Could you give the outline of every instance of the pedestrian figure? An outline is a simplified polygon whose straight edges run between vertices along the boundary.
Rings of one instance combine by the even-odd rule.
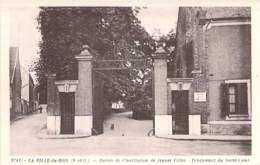
[[[111,125],[110,129],[113,130],[114,130],[114,124],[111,124]]]

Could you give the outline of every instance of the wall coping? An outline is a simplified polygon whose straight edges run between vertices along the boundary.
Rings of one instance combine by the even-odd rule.
[[[167,59],[170,54],[170,53],[163,49],[163,47],[160,47],[156,49],[156,50],[152,55],[153,58],[156,59]]]
[[[74,57],[79,61],[91,61],[93,59],[93,55],[78,55]]]
[[[88,45],[83,45],[83,49],[80,54],[75,56],[75,58],[79,61],[91,61],[93,59],[93,55],[94,55],[98,54],[93,50],[91,48],[90,49]]]

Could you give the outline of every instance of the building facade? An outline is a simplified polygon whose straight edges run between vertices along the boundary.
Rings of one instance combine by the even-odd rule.
[[[22,87],[21,80],[20,62],[19,59],[19,51],[17,47],[10,47],[9,52],[10,57],[9,60],[9,77],[10,83],[9,87],[10,93],[10,120],[13,120],[18,116],[22,114],[21,107],[21,85]]]
[[[20,69],[21,71],[22,84],[21,91],[22,107],[22,113],[25,114],[31,113],[36,109],[37,109],[35,105],[36,104],[35,102],[34,95],[36,94],[35,91],[34,83],[30,73],[29,73],[22,65]]]
[[[34,83],[32,78],[30,74],[24,67],[20,65],[19,54],[19,48],[17,47],[10,47],[10,53],[9,51],[10,57],[9,66],[10,88],[10,120],[14,120],[18,117],[22,115],[25,115],[32,112],[36,110],[38,105],[38,101],[34,95],[38,95],[35,91]]]
[[[173,117],[173,134],[228,134],[251,135],[251,34],[251,13],[250,8],[242,7],[218,7],[214,8],[198,7],[180,7],[177,26],[177,36],[176,55],[174,60],[173,77],[167,79],[168,85],[168,108],[171,112]]]

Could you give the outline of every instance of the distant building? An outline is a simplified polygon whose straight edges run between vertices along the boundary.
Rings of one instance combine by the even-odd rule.
[[[34,95],[34,83],[32,78],[29,72],[22,66],[21,67],[21,71],[22,83],[21,92],[22,106],[22,110],[23,114],[25,114],[33,112],[35,108]]]
[[[10,89],[10,120],[11,120],[15,119],[18,116],[22,114],[21,107],[21,77],[20,66],[19,55],[19,51],[17,47],[10,47],[9,52],[10,56],[9,67],[9,71]]]
[[[124,108],[124,103],[121,101],[117,101],[119,102],[113,102],[111,107],[113,108],[111,109],[124,109],[125,107]]]
[[[24,115],[30,113],[34,111],[38,108],[38,99],[36,99],[35,95],[37,95],[37,91],[35,91],[34,83],[32,78],[30,74],[25,68],[20,65],[19,54],[19,48],[17,47],[10,47],[10,61],[9,66],[10,88],[10,120],[14,120],[19,116]]]
[[[170,91],[168,94],[168,101],[171,106],[167,106],[173,114],[173,133],[190,134],[198,134],[202,133],[213,134],[228,134],[251,135],[251,83],[251,12],[250,8],[244,7],[216,7],[212,8],[202,7],[180,7],[177,26],[177,36],[176,55],[173,70],[174,74],[173,77],[168,79],[168,87]]]

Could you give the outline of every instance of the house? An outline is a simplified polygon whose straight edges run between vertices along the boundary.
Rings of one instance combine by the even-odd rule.
[[[22,112],[23,114],[27,114],[33,112],[35,110],[34,91],[34,83],[30,73],[29,73],[22,65],[20,69],[21,71],[22,85],[21,90],[22,108]]]
[[[173,76],[167,79],[168,87],[168,109],[172,112],[173,120],[173,134],[192,134],[196,135],[200,134],[247,135],[251,135],[251,73],[251,10],[247,7],[180,7],[179,11],[177,27],[177,36],[176,55],[174,61],[173,72]]]
[[[36,99],[35,95],[37,95],[37,91],[35,89],[33,80],[30,74],[24,67],[20,65],[19,54],[19,48],[17,47],[10,47],[10,59],[9,66],[10,88],[10,119],[11,121],[22,115],[25,115],[34,111],[38,108],[38,99]]]
[[[9,83],[10,89],[10,120],[13,120],[18,116],[22,114],[21,107],[21,77],[20,66],[19,55],[19,51],[17,47],[10,47],[9,52],[10,57],[9,62],[9,75],[10,85]]]
[[[124,109],[125,107],[124,108],[124,103],[120,100],[121,101],[114,102],[112,103],[111,108],[117,110]]]

